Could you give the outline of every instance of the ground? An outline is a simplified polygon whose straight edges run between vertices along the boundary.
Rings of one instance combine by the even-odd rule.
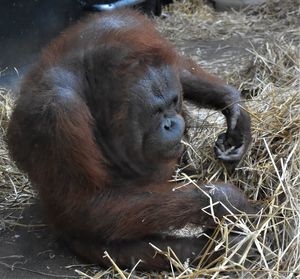
[[[19,221],[21,216],[23,226],[18,225],[8,228],[1,233],[0,238],[1,245],[0,256],[0,277],[4,279],[7,278],[44,278],[49,275],[55,276],[60,275],[64,278],[69,276],[77,278],[74,268],[68,268],[68,266],[73,266],[79,263],[64,246],[59,244],[48,230],[47,226],[43,225],[43,219],[39,205],[35,203],[20,210],[6,211],[6,214],[12,214],[11,217]]]
[[[297,9],[297,1],[289,0],[279,5],[279,1],[270,1],[256,9],[246,9],[241,12],[231,12],[217,13],[199,0],[178,2],[165,12],[167,17],[156,19],[157,27],[163,34],[171,40],[179,51],[191,57],[208,70],[219,75],[241,90],[243,95],[247,100],[247,106],[253,120],[253,143],[252,148],[243,163],[233,175],[229,175],[221,165],[213,159],[211,145],[222,128],[215,124],[216,114],[193,110],[193,116],[198,120],[191,130],[190,147],[188,151],[190,165],[196,169],[197,178],[204,180],[219,178],[232,181],[248,194],[252,199],[264,202],[267,208],[266,212],[259,223],[253,224],[249,221],[238,221],[235,225],[245,234],[252,245],[244,254],[245,258],[235,263],[232,257],[235,248],[230,248],[214,268],[201,266],[196,269],[177,267],[179,278],[296,278],[300,277],[300,241],[299,218],[300,153],[299,146],[300,127],[299,66],[299,23],[300,13]],[[119,270],[115,267],[107,271],[102,270],[96,266],[90,266],[77,259],[62,245],[55,238],[44,223],[43,216],[34,192],[26,177],[18,171],[9,159],[4,142],[4,136],[12,104],[9,87],[0,89],[1,117],[0,144],[0,278],[7,278],[126,278],[130,272]],[[226,222],[221,224],[216,232],[226,243],[226,234],[234,227]],[[157,278],[159,275],[134,273],[134,278]],[[245,260],[252,250],[258,253],[258,257],[250,263]],[[181,179],[185,172],[179,169],[176,175]],[[175,278],[174,274],[164,274],[159,276]]]

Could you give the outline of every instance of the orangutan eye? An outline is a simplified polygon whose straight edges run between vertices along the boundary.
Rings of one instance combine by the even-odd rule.
[[[178,102],[178,96],[176,96],[175,98],[174,96],[173,103],[175,106]]]
[[[157,115],[162,114],[163,113],[163,109],[160,107],[158,108],[157,109],[155,113]]]

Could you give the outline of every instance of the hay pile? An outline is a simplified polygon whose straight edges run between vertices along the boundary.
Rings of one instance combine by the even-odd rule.
[[[26,176],[23,175],[14,165],[9,158],[4,139],[6,130],[13,105],[13,101],[10,96],[9,92],[3,88],[0,88],[0,218],[0,232],[4,230],[9,226],[18,224],[18,220],[11,213],[15,210],[22,208],[32,202],[31,199],[36,196]]]
[[[179,168],[174,178],[178,180],[200,179],[206,181],[220,179],[233,182],[246,192],[248,196],[255,200],[263,201],[266,208],[256,223],[244,216],[239,216],[234,223],[228,219],[222,221],[211,240],[219,242],[219,247],[225,247],[226,253],[215,261],[215,266],[206,264],[207,255],[203,256],[197,268],[191,268],[185,263],[180,263],[172,253],[163,251],[173,264],[174,273],[160,275],[161,277],[186,278],[300,278],[300,87],[299,40],[300,12],[296,0],[270,1],[260,6],[239,12],[217,13],[199,0],[177,2],[166,10],[167,18],[157,20],[160,31],[172,41],[180,51],[185,52],[186,41],[224,39],[238,36],[251,39],[252,46],[246,56],[235,58],[226,57],[217,61],[206,61],[204,56],[194,57],[209,70],[218,74],[239,88],[247,98],[246,107],[252,116],[253,132],[253,144],[251,150],[237,170],[232,174],[228,174],[222,165],[214,159],[211,146],[223,127],[214,121],[218,115],[212,111],[208,114],[200,113],[198,126],[190,129],[190,136],[187,151],[190,166],[196,170],[196,174],[192,177],[185,175],[185,168]],[[8,157],[3,138],[12,104],[5,89],[0,90],[0,184],[1,229],[13,222],[8,215],[4,214],[5,210],[26,205],[34,194],[26,178],[13,166]],[[117,266],[103,273],[98,268],[76,270],[81,278],[104,278],[114,277],[127,278],[131,272],[119,270]],[[238,241],[230,244],[229,232],[238,228],[242,237]],[[131,273],[132,278],[156,278],[159,275]]]

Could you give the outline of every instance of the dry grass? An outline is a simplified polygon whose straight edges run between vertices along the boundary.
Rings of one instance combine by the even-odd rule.
[[[158,253],[163,253],[170,259],[174,272],[158,274],[142,274],[120,270],[112,260],[112,269],[105,271],[97,269],[84,269],[76,270],[80,278],[142,278],[219,278],[300,278],[300,103],[299,24],[300,14],[296,0],[279,1],[270,1],[258,8],[229,13],[217,13],[198,0],[189,1],[185,0],[176,3],[166,11],[169,15],[165,20],[158,19],[159,28],[180,50],[184,51],[183,42],[193,40],[226,39],[236,34],[259,44],[249,48],[249,54],[240,61],[238,67],[229,59],[222,61],[227,64],[226,70],[219,74],[240,88],[249,97],[246,103],[247,109],[252,116],[253,128],[253,145],[243,162],[233,174],[229,175],[221,164],[215,161],[211,147],[216,137],[223,128],[216,119],[217,113],[200,113],[196,128],[190,129],[190,139],[186,150],[190,165],[197,171],[194,177],[185,175],[185,168],[179,169],[174,178],[178,180],[200,179],[206,181],[220,179],[233,182],[246,192],[250,198],[264,202],[265,210],[255,222],[245,216],[238,216],[234,222],[228,219],[222,221],[207,246],[216,241],[219,248],[225,247],[225,254],[217,259],[213,265],[207,263],[208,254],[204,254],[196,269],[185,263],[181,263],[171,249],[161,252],[158,247],[154,247]],[[0,175],[0,214],[9,208],[25,206],[34,194],[26,178],[10,162],[3,139],[12,104],[4,88],[0,93]],[[238,229],[242,237],[233,241],[229,233]],[[4,226],[13,221],[3,216],[0,224]],[[203,66],[216,72],[215,66],[206,61]],[[198,61],[203,61],[206,57],[199,57]]]
[[[30,203],[32,198],[36,196],[26,176],[19,171],[14,165],[9,158],[4,139],[5,131],[7,127],[9,118],[13,105],[13,101],[10,97],[8,91],[0,87],[0,217],[1,215],[0,224],[0,231],[5,229],[7,226],[16,224],[18,221],[15,216],[11,216],[11,212],[20,208],[22,208]]]

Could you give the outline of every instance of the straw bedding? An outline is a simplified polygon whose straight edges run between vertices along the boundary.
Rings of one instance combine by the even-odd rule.
[[[199,110],[191,107],[193,118],[189,123],[189,137],[185,142],[187,149],[186,156],[189,168],[195,169],[195,175],[187,176],[186,167],[180,166],[174,175],[174,180],[191,180],[199,179],[207,182],[220,179],[235,183],[252,199],[262,202],[266,208],[255,222],[251,217],[237,216],[235,222],[226,218],[222,221],[208,244],[207,251],[196,268],[191,268],[187,262],[181,263],[171,251],[155,250],[168,256],[174,272],[159,274],[163,278],[300,278],[300,116],[300,66],[299,62],[300,20],[299,2],[295,0],[279,1],[270,1],[257,7],[236,11],[218,13],[199,0],[184,1],[176,2],[164,11],[166,17],[157,19],[158,29],[175,44],[178,50],[191,56],[207,69],[221,76],[240,89],[246,100],[244,106],[252,116],[253,142],[251,149],[234,173],[229,174],[221,164],[214,159],[213,152],[211,147],[216,137],[222,130],[222,118],[218,113]],[[4,213],[9,209],[24,207],[33,200],[35,193],[26,177],[18,171],[9,158],[4,141],[5,132],[13,104],[8,91],[3,88],[0,92],[0,187],[0,229],[4,230],[9,226],[19,223]],[[206,59],[201,49],[197,53],[197,43],[229,40],[236,37],[247,43],[247,50],[231,56],[228,52],[215,58]],[[112,260],[112,268],[104,272],[97,268],[76,268],[79,278],[104,278],[114,277],[126,278],[130,275],[134,278],[157,278],[158,274],[141,273],[120,270]],[[212,264],[207,264],[209,245],[217,241],[219,248],[225,247],[226,253]],[[228,233],[239,229],[241,237],[234,242]],[[201,233],[201,231],[186,227],[187,232]],[[192,52],[188,48],[192,45]]]

